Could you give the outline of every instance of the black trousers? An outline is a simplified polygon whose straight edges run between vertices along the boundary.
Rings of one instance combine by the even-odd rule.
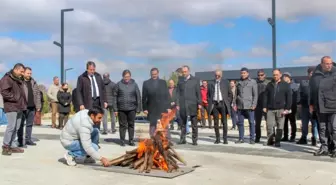
[[[187,112],[185,108],[181,108],[180,110],[181,126],[181,135],[180,137],[181,141],[185,141],[186,139],[186,130],[187,122],[190,121],[191,121],[192,131],[192,140],[193,142],[197,142],[198,138],[198,130],[197,119],[197,115],[190,115],[188,121],[188,117]]]
[[[206,112],[208,116],[208,124],[210,129],[212,126],[212,122],[210,112],[208,106],[202,105],[201,113],[201,117],[202,121],[201,119],[202,123],[202,125],[204,128],[206,124],[205,113]]]
[[[96,99],[92,98],[92,106],[96,106],[101,107],[100,100],[100,99],[98,96]],[[100,131],[101,123],[97,124],[99,125],[95,124],[94,123],[93,128],[98,128]]]
[[[321,149],[326,151],[331,150],[335,150],[336,142],[336,114],[334,113],[319,113],[318,116],[318,125],[319,137],[321,145]],[[328,141],[329,139],[329,143]]]
[[[220,139],[219,122],[219,115],[221,115],[221,121],[223,125],[223,139],[226,140],[227,138],[228,127],[227,124],[227,116],[226,105],[225,107],[224,102],[214,102],[214,106],[212,111],[214,118],[214,127],[216,138],[216,140],[218,140]]]
[[[35,113],[35,108],[28,108],[27,110],[23,111],[23,113],[20,126],[17,133],[18,138],[18,142],[21,144],[25,144],[23,139],[24,135],[24,127],[25,129],[25,142],[31,142],[32,140],[32,132],[34,119]]]
[[[126,130],[128,130],[129,140],[129,141],[133,141],[134,139],[134,134],[135,130],[134,127],[136,112],[135,110],[130,110],[132,111],[118,111],[119,125],[120,140],[125,141]]]
[[[63,128],[67,122],[68,121],[69,113],[65,113],[59,112],[59,116],[58,120],[59,118],[59,123],[58,127],[61,128]]]
[[[260,140],[261,136],[261,126],[262,118],[263,116],[266,121],[267,119],[267,113],[263,112],[262,108],[261,107],[257,107],[255,110],[255,128],[256,136],[256,140]]]
[[[291,110],[293,111],[293,112],[285,116],[284,129],[284,138],[288,138],[289,131],[288,128],[288,122],[290,122],[291,128],[291,139],[295,139],[296,135],[297,128],[296,121],[296,111]]]

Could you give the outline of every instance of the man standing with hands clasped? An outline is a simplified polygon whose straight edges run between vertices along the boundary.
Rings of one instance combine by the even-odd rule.
[[[105,91],[105,85],[103,81],[102,76],[98,73],[96,71],[96,66],[94,62],[90,61],[88,61],[86,65],[86,71],[78,77],[76,91],[77,94],[76,99],[77,99],[80,110],[89,109],[93,107],[93,106],[97,106],[103,108],[107,108],[107,103]],[[99,129],[100,129],[100,124],[93,125]]]
[[[192,145],[197,145],[198,134],[197,119],[197,115],[198,109],[202,109],[201,104],[200,82],[199,80],[191,75],[189,66],[184,65],[182,69],[183,78],[180,78],[177,87],[177,96],[178,94],[177,107],[180,111],[181,123],[181,133],[180,140],[179,144],[186,144],[186,128],[189,116],[191,122],[192,128]]]
[[[282,135],[285,118],[286,115],[288,114],[292,104],[292,92],[289,84],[281,80],[281,71],[278,69],[273,69],[273,80],[267,84],[266,89],[264,93],[264,97],[263,110],[267,115],[267,141],[266,145],[271,145],[275,144],[276,147],[280,147],[280,143]],[[276,131],[274,134],[274,127],[276,127]],[[273,141],[275,136],[275,142]]]

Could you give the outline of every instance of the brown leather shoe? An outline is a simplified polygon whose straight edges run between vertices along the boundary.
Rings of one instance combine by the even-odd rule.
[[[6,146],[3,146],[2,149],[2,155],[9,156],[13,153],[12,152],[10,148]]]
[[[14,153],[24,153],[24,150],[18,147],[14,147],[16,148],[10,148],[11,152]]]

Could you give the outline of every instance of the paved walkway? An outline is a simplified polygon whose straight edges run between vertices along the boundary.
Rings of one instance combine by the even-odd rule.
[[[175,146],[177,150],[187,161],[189,166],[202,165],[194,171],[189,174],[172,179],[165,179],[139,176],[97,171],[87,168],[79,168],[66,166],[58,161],[62,158],[64,151],[59,142],[59,130],[42,127],[34,127],[34,137],[36,138],[38,146],[27,148],[24,154],[16,154],[10,157],[6,156],[0,156],[0,184],[3,185],[41,185],[39,184],[60,185],[77,184],[84,185],[88,184],[125,185],[148,185],[155,184],[166,185],[170,184],[203,185],[213,185],[226,184],[239,185],[243,184],[256,185],[282,184],[295,185],[317,185],[327,185],[336,184],[336,167],[335,160],[328,157],[315,157],[310,153],[317,148],[308,145],[304,146],[298,146],[294,144],[284,143],[282,148],[266,147],[260,144],[252,145],[247,144],[237,145],[231,141],[237,136],[237,131],[230,131],[230,140],[229,145],[213,145],[213,134],[201,129],[199,146],[193,146],[189,144],[182,146]],[[117,142],[118,134],[110,134],[101,137],[101,153],[107,157],[114,158],[122,154],[127,150],[133,149],[130,147],[121,148]],[[136,130],[139,137],[145,137],[147,125],[143,125],[137,124]],[[0,128],[0,141],[2,137],[5,128]],[[177,132],[173,132],[173,137],[175,141],[178,137]]]

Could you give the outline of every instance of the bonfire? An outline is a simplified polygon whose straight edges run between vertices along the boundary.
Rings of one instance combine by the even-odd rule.
[[[162,114],[160,119],[157,123],[157,128],[155,132],[153,137],[149,139],[144,139],[140,141],[138,147],[131,151],[126,151],[126,154],[119,157],[110,161],[112,166],[117,166],[128,167],[137,170],[141,173],[145,172],[150,173],[152,169],[161,170],[165,171],[169,173],[177,171],[179,168],[178,161],[186,165],[186,163],[177,152],[173,149],[173,145],[167,138],[167,129],[170,122],[174,118],[176,111],[175,107],[171,112]]]

